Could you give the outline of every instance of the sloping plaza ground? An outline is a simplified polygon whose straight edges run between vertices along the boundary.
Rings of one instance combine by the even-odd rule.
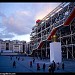
[[[32,57],[22,56],[17,56],[18,57],[20,57],[20,60],[16,59],[16,56],[15,56],[12,57],[12,61],[10,58],[10,56],[0,56],[0,72],[2,73],[6,72],[10,72],[23,73],[34,73],[39,72],[44,73],[48,73],[48,69],[49,63],[50,65],[49,59],[40,60],[40,59],[35,58],[35,62],[33,63],[33,67],[30,67],[30,61],[34,60],[33,59]],[[70,72],[74,73],[75,71],[75,60],[65,60],[63,61],[65,65],[65,69],[63,70],[62,70],[61,66],[59,70],[57,70],[56,68],[55,73],[65,73]],[[42,68],[43,64],[44,62],[46,64],[46,68],[44,72]],[[14,59],[16,62],[16,68],[13,68],[13,64],[12,66]],[[40,69],[41,70],[37,71],[37,63],[41,64],[40,65]],[[23,62],[22,59],[22,58],[24,58]]]

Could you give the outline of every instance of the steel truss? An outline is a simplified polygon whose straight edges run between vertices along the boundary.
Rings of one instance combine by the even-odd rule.
[[[69,24],[71,25],[64,26],[65,21],[71,14],[71,13],[73,10],[75,6],[75,1],[74,3],[70,2],[69,2],[67,6],[66,4],[68,3],[63,3],[59,5],[59,6],[46,16],[43,18],[41,23],[36,26],[35,27],[34,32],[35,30],[34,34],[35,32],[34,36],[32,36],[33,41],[32,39],[33,42],[34,40],[34,44],[31,46],[33,47],[32,50],[37,50],[35,51],[36,55],[38,55],[42,57],[46,57],[49,58],[50,54],[50,48],[49,50],[50,46],[50,42],[52,42],[52,39],[48,40],[48,37],[50,33],[51,35],[51,30],[52,32],[53,28],[58,28],[55,34],[56,34],[58,38],[57,41],[60,41],[62,45],[62,58],[73,59],[75,59],[75,25],[74,27],[75,23],[75,19],[73,19],[71,23]],[[39,45],[40,47],[41,42],[43,42],[43,46],[39,49]],[[61,8],[60,9],[60,10],[57,9]],[[49,20],[46,20],[47,19]],[[33,32],[32,33],[33,35]],[[34,37],[36,38],[33,38]]]
[[[75,23],[75,18],[70,25],[66,27],[62,27],[58,30],[56,34],[57,34],[58,37],[59,35],[58,40],[61,42],[62,46],[62,54],[63,58],[71,59],[75,59],[75,25],[74,27]]]

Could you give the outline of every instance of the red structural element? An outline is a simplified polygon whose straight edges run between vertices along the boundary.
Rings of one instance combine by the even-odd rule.
[[[51,38],[56,32],[57,28],[54,28],[48,37],[47,40],[51,40]],[[39,44],[38,49],[40,49],[43,45],[44,44],[43,41]]]
[[[37,23],[39,23],[41,20],[38,19],[36,22]]]
[[[39,50],[43,45],[43,43],[44,45],[43,40],[38,47]]]
[[[71,14],[66,21],[65,20],[64,26],[68,26],[71,22],[75,16],[75,7]]]
[[[51,40],[51,38],[56,32],[57,28],[54,28],[51,32],[47,39],[47,40]]]
[[[75,7],[74,9],[66,21],[65,20],[64,26],[68,26],[74,18],[75,16]],[[51,32],[47,39],[47,40],[51,40],[51,37],[56,33],[57,29],[58,28],[54,28]],[[43,45],[45,43],[41,42],[38,47],[39,50]]]

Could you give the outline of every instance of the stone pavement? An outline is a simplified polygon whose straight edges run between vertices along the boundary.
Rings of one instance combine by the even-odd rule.
[[[40,59],[35,58],[35,62],[33,63],[33,67],[30,68],[30,61],[34,60],[33,59],[32,57],[22,56],[17,56],[18,57],[20,57],[20,58],[19,62],[17,58],[16,60],[16,57],[16,56],[11,57],[13,58],[12,59],[11,61],[10,56],[0,56],[0,70],[1,74],[3,72],[10,72],[15,73],[13,72],[20,73],[38,73],[36,72],[41,73],[48,73],[48,69],[49,63],[50,65],[49,59],[40,60]],[[63,62],[65,63],[65,67],[64,72],[61,67],[59,70],[55,70],[55,73],[68,73],[66,72],[70,73],[70,72],[74,73],[75,71],[75,60],[67,60],[69,61],[64,60]],[[43,64],[44,62],[46,65],[46,69],[44,72],[42,68]],[[12,66],[14,59],[16,62],[16,68],[12,68],[14,67]],[[41,70],[37,71],[37,66],[36,68],[37,64],[38,62],[40,65],[40,69]],[[22,59],[22,58],[24,58],[23,62]]]

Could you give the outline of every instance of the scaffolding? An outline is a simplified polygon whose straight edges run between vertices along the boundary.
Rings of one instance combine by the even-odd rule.
[[[75,38],[75,25],[74,27],[75,19],[75,13],[74,15],[75,11],[75,2],[65,2],[63,3],[62,3],[58,6],[46,16],[41,20],[40,19],[38,23],[36,23],[36,25],[32,28],[31,37],[31,46],[32,50],[34,53],[34,54],[42,57],[46,57],[49,58],[50,54],[50,47],[49,45],[51,41],[52,43],[52,36],[56,34],[58,38],[58,41],[60,41],[62,45],[62,57],[64,58],[71,59],[69,58],[74,59],[75,57],[74,52],[75,54],[74,47],[75,49],[75,44],[74,40],[75,42],[74,36]]]

